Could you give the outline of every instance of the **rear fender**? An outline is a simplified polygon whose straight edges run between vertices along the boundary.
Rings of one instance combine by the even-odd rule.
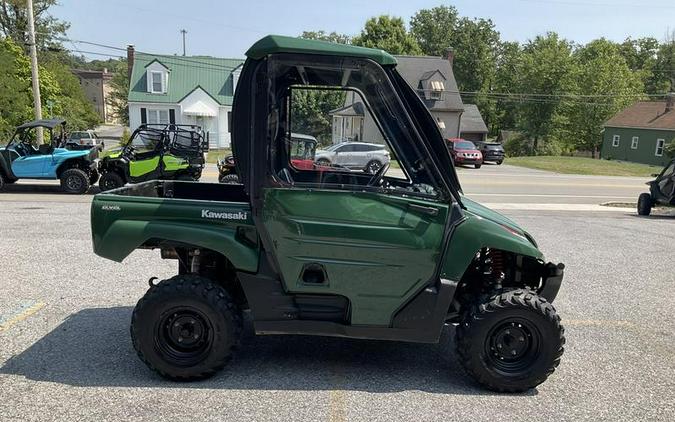
[[[238,240],[235,227],[220,227],[216,230],[213,226],[206,226],[194,224],[178,224],[174,221],[167,223],[159,221],[143,221],[122,219],[113,221],[105,232],[101,235],[94,234],[94,252],[98,255],[119,262],[123,261],[130,253],[152,241],[162,241],[179,243],[212,250],[225,256],[238,271],[256,272],[258,267],[258,247]]]

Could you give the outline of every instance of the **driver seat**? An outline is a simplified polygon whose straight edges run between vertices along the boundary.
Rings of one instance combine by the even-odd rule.
[[[54,149],[53,146],[54,145],[50,143],[48,144],[43,144],[39,145],[38,149],[38,153],[41,155],[48,155],[52,153]]]

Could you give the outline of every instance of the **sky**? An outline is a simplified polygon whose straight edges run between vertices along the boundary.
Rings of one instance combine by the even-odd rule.
[[[402,17],[407,22],[418,10],[445,4],[455,6],[461,16],[487,18],[493,21],[503,40],[524,42],[548,31],[554,31],[571,40],[582,43],[601,37],[620,42],[629,36],[635,38],[650,36],[663,39],[667,31],[675,29],[675,0],[459,0],[455,1],[427,0],[296,0],[226,0],[222,1],[212,0],[62,0],[49,11],[56,17],[71,23],[68,38],[119,47],[134,44],[138,51],[167,54],[183,53],[180,29],[186,29],[187,55],[207,55],[221,57],[243,58],[247,48],[264,35],[273,34],[297,36],[304,31],[321,30],[357,35],[368,18],[384,14]],[[109,54],[125,54],[121,51],[87,45],[65,42],[66,48]],[[84,54],[90,58],[105,58],[90,54]]]

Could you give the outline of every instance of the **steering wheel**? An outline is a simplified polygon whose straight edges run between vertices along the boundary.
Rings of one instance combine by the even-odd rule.
[[[29,153],[26,148],[26,146],[22,143],[18,142],[20,143],[15,144],[14,148],[17,153],[21,156],[25,156],[29,155]]]
[[[380,185],[383,178],[385,174],[388,170],[390,167],[390,162],[384,164],[369,180],[367,184],[369,186],[376,186]]]

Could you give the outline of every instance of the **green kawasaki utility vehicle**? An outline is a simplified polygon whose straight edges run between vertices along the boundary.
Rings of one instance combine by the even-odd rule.
[[[99,186],[102,192],[120,187],[127,183],[136,183],[156,179],[199,180],[205,162],[204,153],[208,151],[208,140],[199,126],[168,124],[170,125],[148,124],[143,124],[136,129],[127,144],[118,150],[114,150],[103,156],[99,162],[99,171],[101,175]]]
[[[239,80],[233,106],[233,152],[242,185],[172,181],[151,181],[97,195],[92,204],[93,247],[97,255],[119,262],[137,248],[160,248],[162,258],[177,260],[178,275],[151,285],[132,313],[131,330],[133,344],[143,362],[162,375],[179,381],[208,377],[225,365],[241,339],[243,311],[249,312],[257,334],[302,334],[431,343],[437,342],[445,324],[456,325],[456,344],[462,365],[480,383],[497,391],[520,392],[542,383],[556,369],[563,353],[564,331],[553,305],[563,277],[563,264],[546,263],[533,238],[512,221],[464,197],[444,141],[435,122],[415,90],[396,71],[396,59],[384,51],[269,35],[250,48]],[[291,133],[305,133],[325,143],[333,135],[383,140],[395,154],[402,170],[382,168],[374,174],[331,167],[300,168],[292,163]],[[325,101],[325,117],[304,112],[303,104],[310,97]],[[358,102],[363,113],[335,114]],[[334,126],[314,124],[318,117]]]

